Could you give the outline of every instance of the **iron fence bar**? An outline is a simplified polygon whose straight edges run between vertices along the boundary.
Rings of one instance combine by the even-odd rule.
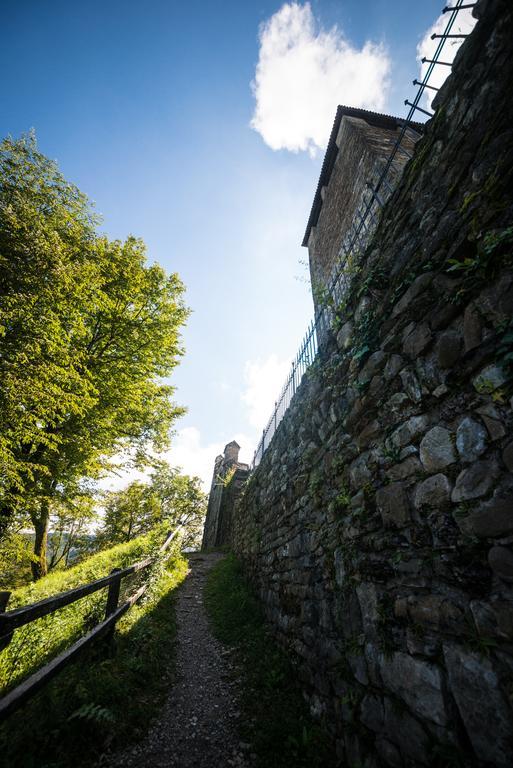
[[[401,152],[408,158],[406,159],[411,159],[413,156],[413,154],[407,151],[404,147],[400,146],[398,146],[397,151]]]
[[[363,215],[360,210],[361,209],[357,209],[356,214],[359,217],[363,227],[365,227],[366,230],[368,230],[368,226],[366,221],[363,217]]]
[[[383,180],[383,185],[384,185],[386,190],[391,194],[392,194],[394,190],[390,183],[388,181],[386,177],[384,175]]]
[[[433,33],[430,37],[430,39],[434,40],[435,39],[454,39],[459,38],[459,39],[468,37],[468,34],[441,34]]]
[[[381,208],[384,204],[383,202],[379,196],[376,189],[373,187],[371,185],[368,181],[365,185],[370,189],[371,193],[371,197],[376,199]]]
[[[410,106],[415,110],[417,110],[425,114],[430,117],[434,117],[434,113],[428,111],[423,108],[416,105],[408,100],[405,100],[405,105],[409,105]]]
[[[446,62],[438,60],[430,59],[423,57],[421,60],[422,63],[429,63],[435,65],[442,65],[452,67],[452,62]]]
[[[477,3],[475,1],[474,3],[466,4],[462,4],[456,7],[457,6],[447,6],[442,9],[442,14],[444,14],[451,11],[459,11],[465,9],[469,9],[475,7]]]
[[[404,130],[404,135],[411,135],[414,140],[419,137],[423,136],[423,131],[419,131],[414,125],[410,125],[405,119],[401,126],[401,130]],[[395,146],[393,149],[397,147],[397,142]]]
[[[438,92],[439,88],[436,87],[431,85],[421,83],[421,82],[416,79],[412,81],[414,85],[424,86],[422,87],[425,88]]]
[[[372,209],[372,205],[369,205],[366,215],[370,216],[371,221],[374,227],[377,225],[377,219],[373,210]],[[372,194],[369,201],[369,203],[372,203]]]
[[[419,89],[402,128],[395,146],[392,151],[384,171],[384,175],[387,173],[397,151],[396,147],[400,144],[406,132],[406,127],[411,121],[415,110],[413,108],[417,106],[423,92],[422,84]],[[430,65],[427,70],[421,84],[427,83],[435,66],[438,62],[438,58],[443,48],[445,42],[445,38],[440,40],[437,47],[433,58],[430,62]],[[458,10],[462,4],[462,0],[458,0],[449,19],[445,30],[445,34],[449,34],[456,18]]]

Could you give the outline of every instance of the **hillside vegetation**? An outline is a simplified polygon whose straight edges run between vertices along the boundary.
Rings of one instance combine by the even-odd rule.
[[[125,615],[118,624],[114,642],[99,641],[46,687],[21,710],[11,716],[0,730],[0,765],[45,768],[87,764],[110,748],[137,737],[142,726],[158,707],[167,682],[162,679],[161,658],[172,654],[175,634],[173,591],[187,574],[187,561],[180,555],[178,542],[162,557],[156,557],[155,564],[150,570],[123,580],[120,601],[149,577],[150,587],[144,598]],[[0,682],[4,693],[102,620],[105,611],[106,589],[16,631],[11,643],[0,655]],[[165,531],[160,527],[147,535],[100,552],[67,571],[58,571],[14,592],[8,607],[25,605],[106,575],[115,567],[124,567],[157,552],[165,537]]]

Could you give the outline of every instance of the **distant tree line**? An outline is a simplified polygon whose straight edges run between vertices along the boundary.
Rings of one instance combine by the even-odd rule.
[[[9,540],[16,551],[20,533],[30,527],[34,533],[34,551],[31,561],[33,579],[44,575],[57,558],[68,558],[62,546],[52,550],[53,563],[48,561],[47,544],[49,524],[67,540],[82,536],[94,516],[93,481],[109,470],[113,457],[142,467],[169,443],[170,427],[183,410],[173,402],[173,388],[166,382],[183,352],[179,332],[189,313],[183,302],[184,287],[176,274],[167,275],[159,265],[147,263],[144,243],[139,239],[110,240],[98,231],[99,223],[86,196],[62,176],[55,163],[39,152],[33,134],[14,140],[8,137],[0,145],[0,559]],[[161,464],[147,487],[139,483],[107,498],[103,539],[116,541],[147,529],[152,521],[171,515],[172,500],[188,492],[201,507],[197,479],[185,478]],[[130,518],[135,503],[139,511]]]
[[[171,529],[181,525],[184,530],[183,547],[197,547],[200,543],[206,508],[206,495],[202,490],[199,478],[185,475],[163,462],[157,462],[148,483],[135,481],[123,490],[107,494],[105,502],[105,512],[102,530],[98,539],[110,545],[128,541],[147,532],[165,520]]]

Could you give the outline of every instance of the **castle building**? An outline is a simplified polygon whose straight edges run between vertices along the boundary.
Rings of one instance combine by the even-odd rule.
[[[404,122],[398,118],[366,110],[343,106],[338,106],[307,225],[302,245],[308,248],[310,275],[316,314],[344,257],[341,248],[359,221],[359,211],[363,201],[371,203],[371,213],[362,232],[367,243],[377,223],[377,214],[382,203],[386,202],[396,185],[422,131],[422,124],[414,123],[408,128],[387,177],[387,183],[379,190],[379,199],[372,200],[371,187],[375,185],[389,157]]]
[[[249,472],[249,466],[238,461],[240,447],[237,442],[233,441],[225,445],[224,454],[216,456],[204,529],[202,545],[202,550],[223,546],[230,543],[231,521],[231,516],[234,505],[242,487],[243,482],[247,479]]]

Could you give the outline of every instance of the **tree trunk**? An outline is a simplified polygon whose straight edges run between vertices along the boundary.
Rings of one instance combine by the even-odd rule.
[[[13,506],[5,503],[0,506],[0,540],[7,533],[9,526],[14,517],[15,510]]]
[[[37,559],[31,563],[32,575],[34,582],[48,573],[47,558],[47,543],[49,519],[49,499],[44,499],[41,504],[40,513],[36,519],[35,515],[32,520],[35,532],[34,553]]]
[[[132,512],[131,514],[130,512],[129,525],[126,537],[126,542],[129,542],[131,539],[132,529],[134,520],[134,516]]]

